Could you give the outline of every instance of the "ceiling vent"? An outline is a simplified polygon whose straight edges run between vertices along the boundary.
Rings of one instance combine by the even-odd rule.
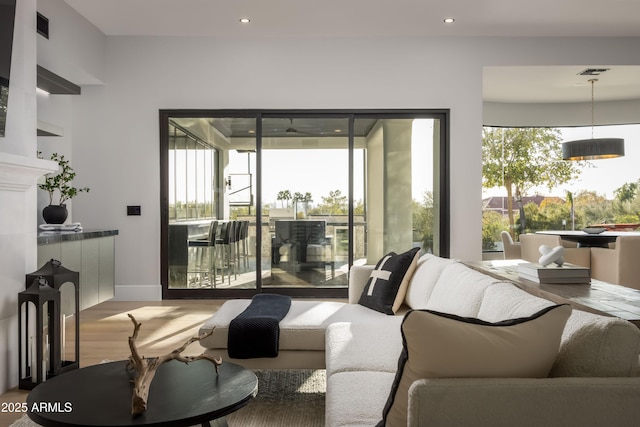
[[[49,19],[47,18],[43,15],[38,12],[37,13],[37,19],[36,21],[37,25],[36,30],[37,28],[37,33],[48,39],[49,39]]]
[[[601,74],[611,69],[607,68],[588,68],[578,73],[578,75],[591,76],[596,76]]]

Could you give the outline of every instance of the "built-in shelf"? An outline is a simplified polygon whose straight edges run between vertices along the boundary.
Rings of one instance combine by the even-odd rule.
[[[37,122],[37,136],[48,136],[59,137],[64,136],[64,128],[39,120]]]
[[[38,65],[37,68],[37,87],[51,94],[81,95],[81,87],[46,69]]]

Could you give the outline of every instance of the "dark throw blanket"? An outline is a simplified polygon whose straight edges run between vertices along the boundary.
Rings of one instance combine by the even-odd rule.
[[[291,303],[291,297],[273,294],[258,294],[253,297],[250,305],[230,322],[228,337],[228,353],[231,358],[242,359],[265,357],[277,357],[279,350],[279,334],[280,330],[279,323],[288,313]]]

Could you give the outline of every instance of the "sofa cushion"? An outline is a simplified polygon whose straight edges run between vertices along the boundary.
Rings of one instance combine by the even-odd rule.
[[[373,325],[360,323],[338,322],[329,325],[326,332],[326,365],[327,377],[336,372],[351,371],[375,371],[395,373],[397,370],[399,357],[402,350],[402,338],[400,332],[400,326],[403,318],[399,316],[385,316],[385,322],[377,322]]]
[[[327,377],[325,420],[326,427],[352,427],[356,426],[369,427],[374,426],[380,419],[385,402],[388,396],[388,392],[393,382],[395,374],[388,372],[364,371],[353,371],[349,372],[339,372]]]
[[[405,298],[405,304],[412,309],[425,309],[432,292],[439,277],[444,268],[456,261],[450,259],[438,257],[432,254],[425,254],[419,259],[415,270],[409,282]]]
[[[548,307],[531,316],[495,323],[425,310],[411,311],[404,318],[402,323],[403,349],[398,366],[398,371],[385,408],[381,425],[392,426],[407,426],[408,390],[414,381],[421,378],[507,377],[542,378],[547,376],[556,358],[564,326],[571,313],[571,307],[567,304]]]
[[[480,307],[484,293],[485,288],[498,280],[472,269],[459,262],[449,264],[443,269],[427,302],[426,309],[468,317],[476,317]]]
[[[374,270],[372,271],[359,300],[359,304],[377,311],[387,314],[395,314],[402,304],[405,296],[409,280],[414,271],[418,261],[420,248],[413,248],[401,254],[391,252],[378,261]]]
[[[569,376],[584,377],[610,377],[633,376],[637,375],[638,363],[638,355],[640,351],[640,330],[633,324],[623,319],[598,315],[578,310],[574,310],[565,327],[557,359],[550,373],[551,377],[565,377]]]
[[[341,309],[348,305],[344,303],[329,301],[302,301],[298,300],[292,302],[290,310],[280,323],[280,350],[315,350],[324,351],[325,345],[325,332],[327,325],[333,322],[332,317]],[[233,299],[225,302],[220,308],[200,329],[200,335],[213,330],[213,334],[203,339],[199,342],[203,347],[213,349],[227,349],[229,323],[248,306],[251,300],[247,299]],[[362,312],[368,312],[381,317],[388,317],[360,306]],[[346,314],[337,318],[342,319],[350,315]]]
[[[477,317],[485,321],[494,322],[521,317],[529,316],[541,310],[554,304],[553,302],[533,295],[519,288],[511,282],[498,282],[487,287],[484,293],[483,299]]]

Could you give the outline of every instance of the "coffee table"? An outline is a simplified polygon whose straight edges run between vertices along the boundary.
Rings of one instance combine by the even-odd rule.
[[[187,364],[176,361],[167,362],[159,367],[150,388],[147,410],[139,416],[131,415],[132,386],[132,373],[126,370],[126,361],[122,361],[100,364],[65,373],[38,385],[27,395],[28,415],[33,421],[46,427],[63,426],[190,426],[200,424],[204,426],[226,426],[225,416],[248,404],[257,393],[258,383],[256,375],[251,371],[233,363],[223,362],[217,375],[211,361],[199,360]],[[34,405],[42,410],[32,412]]]

